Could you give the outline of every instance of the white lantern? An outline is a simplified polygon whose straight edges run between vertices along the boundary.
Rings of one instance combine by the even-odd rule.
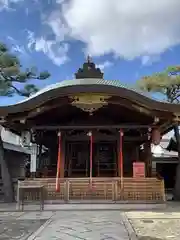
[[[31,133],[29,131],[26,131],[22,132],[21,136],[21,140],[22,146],[26,147],[24,146],[30,146],[31,144]]]

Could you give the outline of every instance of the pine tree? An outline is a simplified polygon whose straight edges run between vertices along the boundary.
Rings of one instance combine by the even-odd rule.
[[[168,102],[173,103],[180,103],[180,66],[171,66],[173,67],[168,67],[165,71],[149,76],[144,77],[137,82],[138,85],[140,89],[149,92],[159,93],[163,94]],[[179,124],[175,122],[174,127],[174,131],[176,139],[178,152],[178,159],[179,161],[177,167],[176,174],[176,178],[174,190],[174,199],[176,200],[180,200],[180,143]]]
[[[152,92],[159,93],[163,94],[166,98],[167,101],[171,103],[179,103],[180,101],[180,66],[172,66],[174,67],[169,67],[163,72],[157,73],[150,76],[146,76],[139,80],[137,83],[140,89],[148,92]]]
[[[7,96],[11,97],[17,94],[17,95],[21,96],[28,97],[32,94],[38,91],[36,85],[27,83],[34,79],[40,80],[44,80],[46,79],[51,75],[46,71],[39,73],[37,69],[34,67],[26,69],[23,69],[21,64],[19,58],[10,52],[6,45],[0,42],[0,96]],[[3,181],[4,197],[6,202],[12,202],[14,199],[13,186],[12,181],[6,160],[4,156],[4,151],[2,139],[0,134],[0,161],[2,181]],[[18,89],[17,85],[21,85],[22,87]]]

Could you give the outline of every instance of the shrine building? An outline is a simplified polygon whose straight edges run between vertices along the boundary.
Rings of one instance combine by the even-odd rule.
[[[178,120],[180,115],[180,105],[167,103],[155,100],[136,90],[124,86],[117,80],[115,81],[105,80],[102,72],[89,58],[75,74],[75,79],[68,81],[63,81],[46,87],[30,97],[14,105],[0,107],[0,114],[1,124],[7,129],[22,136],[23,140],[22,144],[26,147],[31,146],[33,150],[31,158],[30,174],[26,176],[25,180],[18,183],[24,185],[41,184],[44,186],[46,194],[46,200],[72,201],[75,200],[104,200],[117,201],[126,200],[132,201],[136,200],[145,201],[164,201],[164,181],[152,174],[152,161],[151,144],[158,145],[161,139],[161,136],[171,130]]]

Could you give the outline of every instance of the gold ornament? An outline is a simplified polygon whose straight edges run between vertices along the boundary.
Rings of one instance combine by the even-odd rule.
[[[91,113],[91,114],[104,106],[108,104],[107,99],[108,99],[111,97],[107,95],[91,94],[80,94],[78,95],[69,97],[73,100],[71,104],[76,107],[79,108],[84,111],[87,112]]]

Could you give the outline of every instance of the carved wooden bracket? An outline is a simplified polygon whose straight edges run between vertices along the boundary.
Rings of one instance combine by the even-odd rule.
[[[93,94],[78,94],[80,95],[72,96],[69,98],[72,100],[71,104],[76,107],[81,109],[86,112],[92,113],[105,105],[109,104],[108,103],[107,100],[111,97],[107,95]]]
[[[133,107],[141,113],[148,115],[152,115],[152,111],[149,110],[144,107],[136,105],[137,104],[132,104]]]

